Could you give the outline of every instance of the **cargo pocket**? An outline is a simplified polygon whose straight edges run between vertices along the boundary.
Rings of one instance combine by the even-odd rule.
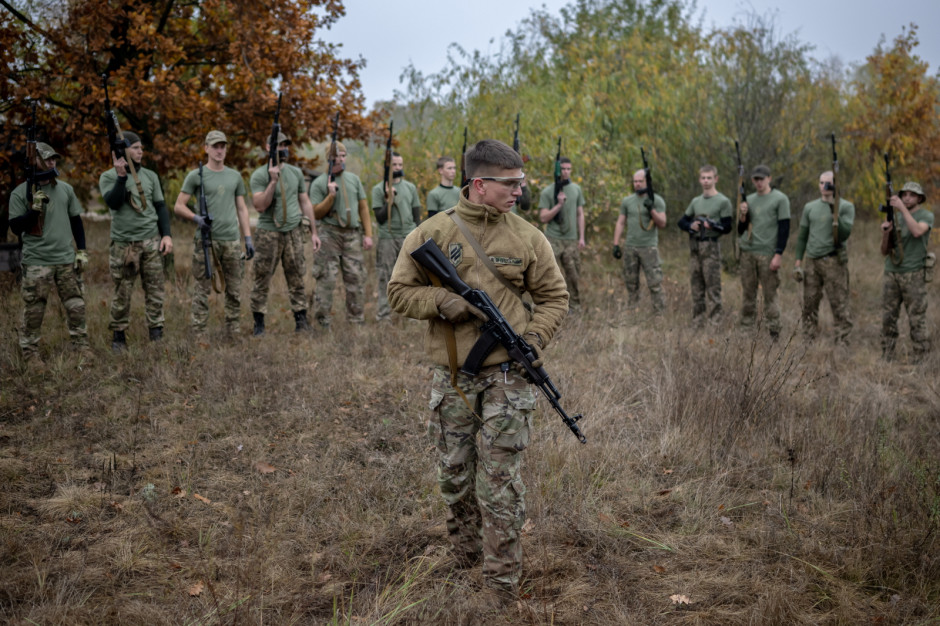
[[[432,387],[428,407],[430,411],[426,427],[427,431],[428,442],[440,450],[446,451],[446,446],[443,437],[443,432],[441,423],[440,406],[444,398],[444,394],[433,386]]]
[[[513,452],[520,452],[527,448],[529,443],[530,417],[536,402],[536,396],[530,386],[516,390],[510,389],[505,389],[506,403],[495,415],[485,420],[484,436],[492,440],[492,448]]]

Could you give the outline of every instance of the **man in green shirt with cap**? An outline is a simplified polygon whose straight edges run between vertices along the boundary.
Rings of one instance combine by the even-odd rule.
[[[310,238],[315,254],[322,244],[318,235],[311,202],[307,193],[302,169],[288,163],[290,139],[281,132],[278,146],[279,162],[277,166],[269,163],[256,169],[250,177],[253,204],[259,215],[256,233],[256,256],[253,264],[254,284],[251,293],[251,308],[254,321],[253,335],[263,334],[270,282],[279,262],[282,267],[289,292],[291,310],[295,319],[295,332],[311,330],[307,319],[307,304],[304,285],[305,260],[304,255],[304,233],[302,215],[307,217],[311,226]],[[264,153],[269,155],[269,146],[266,140]]]
[[[666,226],[666,206],[662,197],[654,193],[654,198],[650,198],[646,192],[646,183],[645,170],[641,169],[634,173],[632,181],[635,193],[623,198],[620,207],[620,215],[615,227],[613,250],[613,256],[617,259],[624,258],[623,274],[628,294],[628,305],[632,308],[636,307],[639,301],[640,268],[642,268],[646,277],[646,283],[651,295],[654,315],[660,316],[665,310],[665,301],[662,287],[663,277],[661,262],[658,251],[658,231]],[[625,228],[627,232],[625,250],[621,250],[619,245]]]
[[[771,171],[766,165],[758,165],[751,174],[757,192],[747,196],[747,201],[740,204],[738,228],[741,252],[740,269],[742,285],[742,305],[740,325],[744,327],[754,327],[757,316],[757,293],[759,284],[763,292],[764,312],[769,333],[773,339],[778,339],[781,330],[780,309],[777,300],[777,291],[779,284],[779,270],[789,234],[790,224],[790,205],[788,197],[778,190],[771,188]]]
[[[387,296],[387,285],[405,237],[412,232],[421,221],[421,206],[418,193],[414,184],[404,179],[403,158],[399,153],[393,151],[391,162],[391,190],[386,189],[384,181],[375,185],[372,190],[372,205],[379,227],[379,236],[376,253],[376,268],[378,289],[376,321],[382,322],[391,320],[391,312]],[[389,205],[388,197],[388,193],[392,199]]]
[[[109,256],[110,275],[115,288],[111,304],[109,329],[113,331],[112,350],[117,353],[126,349],[126,330],[129,325],[129,314],[134,283],[139,273],[145,296],[145,312],[151,342],[163,337],[165,286],[163,258],[173,252],[173,244],[170,231],[170,217],[156,172],[140,166],[144,152],[140,136],[127,130],[123,134],[126,146],[125,153],[132,163],[112,153],[114,167],[102,174],[99,179],[99,191],[111,213],[111,240]],[[128,172],[135,179],[128,182]]]
[[[926,252],[934,219],[933,213],[921,205],[926,201],[926,196],[918,182],[906,182],[899,194],[891,197],[890,203],[894,210],[894,222],[882,222],[881,252],[885,257],[882,305],[882,358],[889,361],[894,359],[898,333],[898,321],[902,304],[907,308],[915,361],[920,362],[930,350],[930,340],[926,322],[927,299],[927,283],[932,281],[935,259],[934,254]],[[891,248],[895,228],[900,230],[901,250]]]
[[[220,130],[213,130],[208,133],[205,140],[205,150],[208,161],[202,172],[202,184],[211,221],[211,260],[224,285],[225,302],[224,306],[225,332],[230,337],[240,332],[240,314],[241,288],[245,261],[253,258],[255,250],[251,234],[248,210],[245,200],[246,190],[242,177],[238,171],[224,165],[227,149],[227,138]],[[192,269],[194,284],[191,308],[191,328],[196,335],[203,335],[206,331],[209,314],[209,294],[212,287],[210,279],[206,278],[205,259],[198,241],[201,237],[200,229],[206,226],[205,219],[188,208],[189,200],[199,192],[200,182],[199,169],[194,169],[187,174],[175,203],[174,210],[177,216],[196,223]],[[244,237],[245,252],[242,256],[240,234]]]
[[[61,156],[46,143],[38,142],[36,146],[36,186],[32,194],[32,205],[28,205],[27,182],[22,183],[12,191],[9,202],[10,230],[22,238],[23,245],[21,293],[24,305],[19,343],[26,365],[35,371],[45,370],[39,351],[40,332],[48,297],[54,287],[65,310],[70,338],[74,346],[87,357],[91,356],[86,324],[86,310],[80,274],[88,263],[83,225],[80,216],[83,210],[71,185],[57,179],[58,173],[56,166]]]
[[[821,197],[805,205],[800,220],[800,227],[795,248],[795,262],[794,277],[797,282],[803,282],[803,302],[802,321],[804,337],[808,340],[815,340],[818,324],[818,311],[824,291],[828,298],[834,321],[835,341],[836,345],[847,345],[847,338],[853,326],[849,306],[849,280],[846,242],[852,231],[855,214],[855,206],[841,197],[838,209],[833,208],[835,189],[833,171],[822,172],[819,178],[819,186]],[[835,229],[833,215],[836,210]]]
[[[539,202],[539,221],[546,225],[545,234],[552,248],[556,262],[563,272],[570,297],[569,302],[570,310],[577,313],[580,309],[580,251],[585,248],[585,225],[584,210],[585,200],[581,188],[571,180],[572,162],[568,157],[561,157],[560,162],[562,187],[555,196],[555,184],[548,185],[541,192]]]
[[[373,247],[372,227],[366,193],[358,176],[345,168],[346,148],[341,142],[336,141],[333,170],[320,175],[311,183],[309,195],[314,208],[314,215],[319,222],[320,250],[314,261],[313,275],[316,279],[315,296],[315,318],[322,328],[329,328],[332,317],[332,302],[337,274],[341,272],[345,288],[346,320],[354,324],[364,324],[364,295],[365,273],[363,261],[363,251]],[[331,156],[327,147],[328,162]]]

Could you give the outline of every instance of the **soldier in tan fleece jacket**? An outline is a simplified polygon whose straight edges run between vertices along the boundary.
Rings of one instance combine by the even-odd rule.
[[[510,212],[521,192],[523,162],[517,153],[501,142],[484,139],[473,146],[464,157],[470,184],[462,191],[458,206],[429,218],[407,236],[388,285],[390,306],[400,315],[430,321],[425,346],[433,366],[428,433],[439,452],[438,482],[448,509],[447,527],[458,563],[471,567],[482,560],[486,583],[508,598],[517,594],[521,575],[521,529],[525,521],[524,488],[520,471],[522,453],[529,443],[530,419],[537,398],[533,389],[511,364],[504,348],[498,346],[485,361],[477,376],[455,373],[458,392],[452,384],[446,336],[453,332],[456,340],[456,365],[460,367],[479,336],[483,313],[446,288],[432,286],[428,274],[409,254],[430,238],[434,240],[468,286],[485,291],[517,332],[524,333],[526,340],[540,351],[549,343],[568,311],[568,293],[550,245],[540,230]],[[499,272],[518,291],[512,292],[481,262],[455,224],[452,211],[462,219]],[[534,314],[529,314],[518,292],[527,291],[536,305]]]

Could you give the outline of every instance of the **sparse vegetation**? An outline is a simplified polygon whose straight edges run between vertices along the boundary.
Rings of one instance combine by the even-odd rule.
[[[210,333],[210,344],[193,343],[187,335],[190,237],[177,232],[178,285],[169,291],[167,340],[154,346],[146,342],[141,301],[135,300],[129,355],[114,357],[108,351],[106,225],[88,224],[93,268],[86,278],[89,328],[97,359],[86,363],[66,351],[67,333],[56,301],[47,313],[43,349],[50,373],[31,377],[22,366],[15,340],[21,301],[9,284],[2,293],[0,432],[0,620],[10,623],[361,624],[885,623],[924,624],[940,620],[940,391],[933,375],[937,355],[920,366],[879,363],[880,277],[875,223],[860,223],[852,241],[853,312],[856,324],[850,350],[833,349],[825,304],[819,343],[804,347],[798,334],[799,302],[795,283],[785,281],[781,295],[787,336],[777,343],[732,328],[741,293],[734,277],[724,277],[725,322],[718,328],[690,329],[685,249],[679,237],[667,237],[663,247],[670,314],[661,323],[627,310],[619,273],[601,253],[586,258],[586,312],[569,320],[548,353],[547,365],[571,410],[584,411],[588,445],[579,445],[546,406],[542,406],[525,468],[529,522],[525,536],[525,597],[514,607],[495,609],[482,589],[479,571],[459,569],[449,553],[431,449],[424,436],[429,376],[421,363],[424,325],[403,320],[392,326],[349,328],[340,320],[331,334],[295,335],[279,274],[266,337],[225,343]],[[213,324],[220,325],[221,302],[212,301]],[[931,302],[930,324],[937,329],[938,307]]]

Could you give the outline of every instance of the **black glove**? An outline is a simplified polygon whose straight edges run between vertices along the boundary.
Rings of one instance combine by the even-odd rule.
[[[614,246],[613,244],[612,254],[615,259],[622,259],[623,255],[622,251],[620,247],[620,246],[615,244]]]
[[[255,249],[252,242],[252,238],[250,235],[245,237],[245,259],[250,260],[254,257],[255,253]]]

